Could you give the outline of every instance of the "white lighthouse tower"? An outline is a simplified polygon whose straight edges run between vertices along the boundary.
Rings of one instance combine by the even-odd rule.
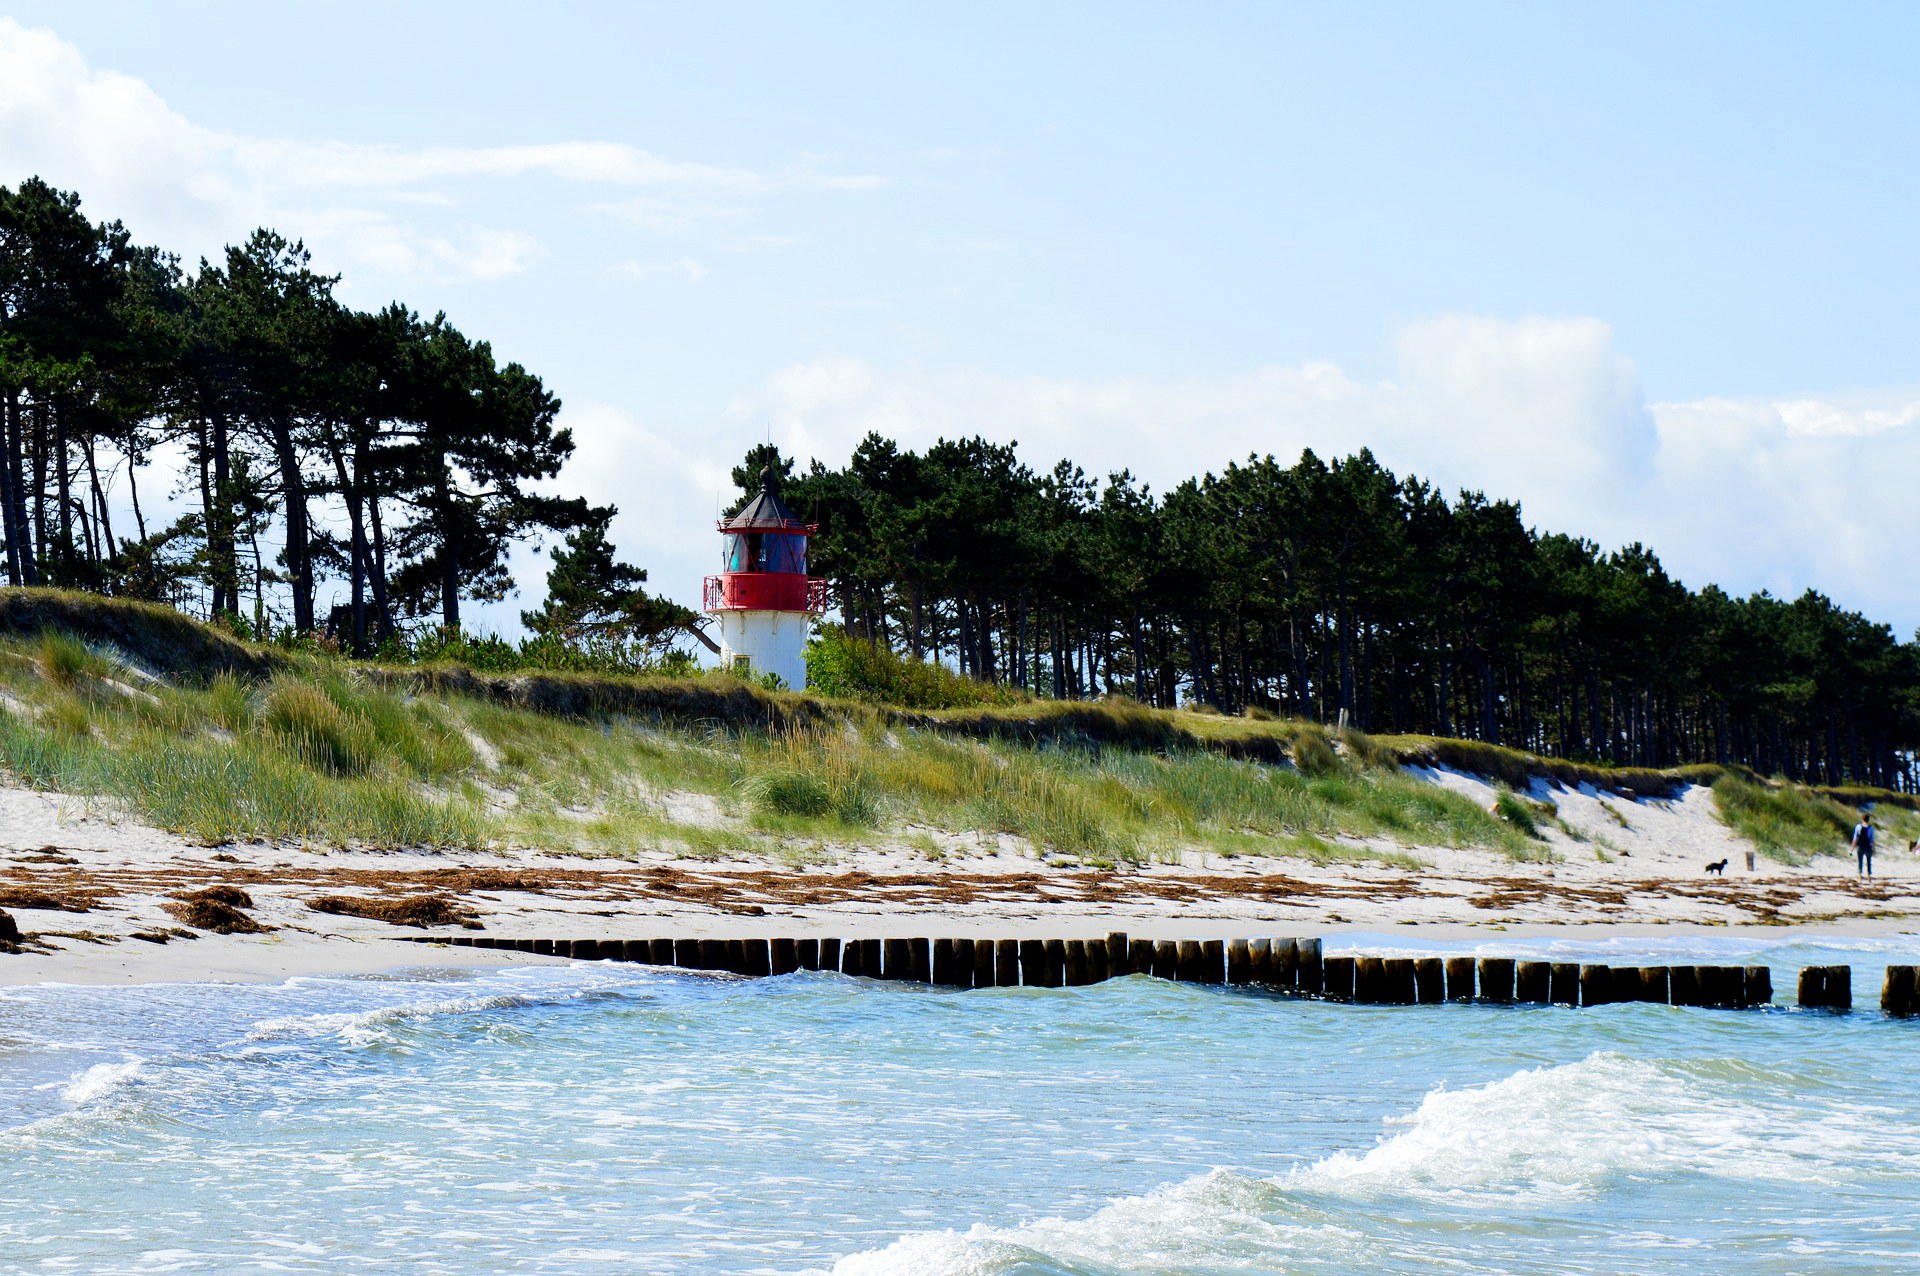
[[[774,492],[771,468],[761,470],[762,490],[738,513],[717,523],[724,540],[723,573],[704,578],[704,610],[718,619],[722,661],[734,670],[754,676],[775,673],[789,689],[800,690],[806,686],[805,649],[811,620],[824,611],[826,581],[807,576],[807,540],[817,527],[794,518]]]

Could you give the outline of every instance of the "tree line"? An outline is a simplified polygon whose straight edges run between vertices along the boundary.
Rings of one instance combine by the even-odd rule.
[[[904,654],[949,663],[975,678],[1061,699],[1122,694],[1159,706],[1198,701],[1227,713],[1268,710],[1373,730],[1466,736],[1554,755],[1630,764],[1735,763],[1801,780],[1914,788],[1920,651],[1813,591],[1793,601],[1683,587],[1643,545],[1608,552],[1580,538],[1529,530],[1517,505],[1393,475],[1366,452],[1342,459],[1251,457],[1157,495],[1125,471],[1097,481],[1069,461],[1036,473],[1008,447],[977,438],[941,441],[918,453],[871,435],[840,469],[814,461],[803,474],[768,446],[750,453],[734,478],[749,493],[770,464],[794,509],[820,522],[813,561],[850,633]],[[509,549],[523,538],[559,536],[545,605],[522,616],[545,653],[639,668],[700,628],[694,612],[644,591],[645,572],[617,559],[607,533],[614,509],[542,493],[574,450],[542,379],[451,325],[397,303],[370,314],[342,305],[301,244],[266,228],[197,267],[82,213],[79,197],[32,178],[0,193],[0,555],[8,584],[46,584],[168,602],[256,636],[331,634],[361,654],[431,631],[459,635],[463,604],[507,595]],[[139,477],[159,473],[188,512],[150,525]],[[316,615],[319,584],[343,581],[350,602]]]
[[[1396,476],[1367,451],[1328,462],[1307,451],[1292,466],[1258,455],[1156,494],[1126,471],[1096,481],[1068,460],[1036,473],[1008,446],[977,438],[940,441],[918,453],[871,434],[840,469],[815,461],[801,474],[771,446],[753,449],[734,477],[744,491],[771,465],[793,509],[818,522],[811,570],[828,578],[844,623],[855,637],[1052,698],[1125,695],[1162,708],[1194,701],[1230,714],[1265,710],[1375,731],[1468,737],[1554,756],[1661,767],[1696,762],[1737,764],[1804,782],[1914,788],[1913,750],[1920,739],[1920,647],[1811,590],[1794,601],[1685,587],[1641,544],[1607,552],[1584,538],[1529,529],[1517,504],[1468,491],[1451,500],[1422,479]]]
[[[162,248],[138,245],[120,222],[94,223],[81,210],[79,197],[34,178],[0,191],[0,529],[8,584],[59,586],[169,602],[256,635],[328,631],[347,648],[364,653],[394,642],[408,625],[460,630],[463,602],[502,599],[512,587],[506,557],[514,542],[553,532],[567,537],[555,554],[559,592],[526,621],[539,634],[650,645],[693,624],[693,613],[645,596],[642,571],[614,561],[605,533],[615,509],[541,493],[574,451],[570,433],[554,424],[561,404],[538,377],[436,315],[428,320],[398,302],[371,314],[346,307],[332,295],[339,277],[316,273],[304,245],[265,228],[191,271]],[[150,527],[138,479],[158,462],[190,512]],[[315,588],[324,578],[345,581],[350,603],[317,617]]]

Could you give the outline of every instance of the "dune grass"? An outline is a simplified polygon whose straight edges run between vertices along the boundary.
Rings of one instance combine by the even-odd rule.
[[[760,852],[817,859],[819,847],[892,844],[918,828],[1095,867],[1144,863],[1190,851],[1296,854],[1320,862],[1356,857],[1415,865],[1397,846],[1477,846],[1523,858],[1532,853],[1524,836],[1469,801],[1404,775],[1379,748],[1292,724],[1303,751],[1299,767],[1239,759],[1170,736],[1159,751],[1101,745],[1100,734],[1149,710],[1082,705],[1086,733],[1047,732],[1032,741],[906,721],[884,708],[847,704],[768,726],[607,713],[545,714],[498,697],[413,686],[319,657],[285,661],[263,676],[223,671],[197,683],[156,677],[119,649],[51,631],[0,643],[0,766],[19,784],[112,801],[142,820],[208,842],[260,839],[310,845],[481,849],[522,845],[604,856],[659,849],[705,858]]]
[[[1713,783],[1712,790],[1719,817],[1734,831],[1751,842],[1761,854],[1790,865],[1805,866],[1814,856],[1844,853],[1857,811],[1805,788],[1787,785],[1768,786],[1735,774],[1725,774]]]

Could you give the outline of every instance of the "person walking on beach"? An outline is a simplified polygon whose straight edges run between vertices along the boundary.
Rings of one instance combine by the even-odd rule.
[[[1871,814],[1863,813],[1852,834],[1851,845],[1856,852],[1858,873],[1871,877],[1875,837]]]

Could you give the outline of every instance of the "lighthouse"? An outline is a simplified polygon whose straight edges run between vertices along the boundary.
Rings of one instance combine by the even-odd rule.
[[[723,663],[737,672],[754,676],[776,674],[787,687],[798,691],[806,686],[805,648],[811,620],[825,610],[826,580],[808,577],[807,557],[808,539],[817,527],[794,518],[775,492],[771,468],[761,470],[761,491],[738,513],[717,523],[723,538],[723,573],[704,578],[704,610],[718,620]]]

